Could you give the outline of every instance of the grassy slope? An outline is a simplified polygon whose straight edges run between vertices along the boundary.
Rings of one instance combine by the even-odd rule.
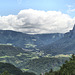
[[[11,45],[0,45],[0,62],[6,62],[11,63],[16,66],[23,70],[23,71],[27,71],[31,72],[32,71],[39,74],[42,72],[49,71],[52,67],[54,70],[59,69],[59,66],[63,64],[66,58],[61,58],[63,57],[58,58],[58,56],[54,56],[57,58],[51,57],[51,55],[50,54],[46,55],[44,55],[44,53],[42,51],[38,52],[29,52],[24,49],[24,50],[20,48],[14,47]]]

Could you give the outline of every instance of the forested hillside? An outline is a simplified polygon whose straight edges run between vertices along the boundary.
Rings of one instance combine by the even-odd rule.
[[[0,75],[36,75],[36,74],[28,72],[23,72],[18,68],[11,64],[7,63],[1,63],[0,61]]]
[[[27,34],[20,32],[18,32],[10,30],[0,30],[0,44],[12,44],[14,46],[26,49],[36,50],[35,51],[39,49],[39,48],[52,43],[53,42],[63,37],[64,34],[58,33],[44,34],[34,34],[36,35]]]
[[[64,37],[52,43],[40,48],[40,50],[43,50],[46,54],[50,53],[54,55],[61,54],[71,54],[75,53],[75,27],[74,25],[73,29],[68,32],[64,34]]]
[[[71,57],[69,61],[66,60],[64,64],[59,68],[61,69],[57,71],[53,71],[52,69],[48,72],[45,73],[45,75],[75,75],[75,55],[73,53],[72,58]]]
[[[60,67],[63,63],[64,65],[65,60],[68,60],[68,56],[69,58],[72,54],[73,53],[75,52],[75,34],[74,36],[75,32],[75,25],[73,29],[73,30],[70,31],[70,32],[63,34],[56,33],[50,34],[42,34],[32,35],[19,32],[12,31],[6,30],[0,30],[0,39],[1,37],[0,42],[0,62],[9,63],[10,63],[21,69],[22,71],[33,72],[37,74],[38,75],[42,72],[47,72],[51,69],[53,69],[55,71],[61,68]]]
[[[62,57],[62,55],[54,56],[54,57],[49,54],[45,55],[40,51],[41,52],[28,51],[25,49],[20,48],[16,47],[15,47],[11,45],[2,44],[1,46],[0,44],[0,62],[9,63],[10,63],[21,69],[23,71],[33,72],[37,74],[38,75],[42,72],[44,72],[48,71],[52,68],[54,70],[58,70],[60,67],[65,61],[66,60],[68,60],[68,56],[66,57]],[[64,56],[66,56],[65,54]]]

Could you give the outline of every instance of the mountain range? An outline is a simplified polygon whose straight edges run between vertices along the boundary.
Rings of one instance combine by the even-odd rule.
[[[36,51],[44,51],[44,53],[49,54],[54,54],[52,55],[61,54],[71,54],[75,52],[75,27],[74,25],[73,29],[66,33],[65,34],[59,33],[44,34],[34,34],[36,35],[27,34],[19,32],[8,30],[0,30],[0,44],[10,44],[14,46],[29,50]]]
[[[32,72],[33,72],[38,75],[42,72],[44,72],[48,71],[52,68],[54,70],[58,70],[60,67],[65,61],[66,60],[68,60],[68,57],[63,57],[65,58],[61,57],[56,58],[58,57],[54,57],[46,55],[45,55],[41,52],[37,52],[31,51],[17,47],[15,47],[11,45],[2,44],[1,46],[0,44],[0,62],[4,63],[8,63],[12,64],[20,69],[25,72],[25,71]],[[4,71],[3,69],[2,73]]]
[[[36,73],[38,75],[42,72],[48,71],[52,68],[54,70],[58,70],[61,65],[66,61],[64,60],[68,60],[68,55],[69,57],[71,53],[72,55],[75,51],[75,27],[74,25],[73,29],[68,32],[64,34],[63,33],[59,33],[43,34],[34,34],[36,35],[27,34],[19,32],[8,30],[0,30],[0,62],[9,63],[10,63],[21,69],[23,71],[27,71]],[[64,54],[65,57],[61,57],[64,56],[61,54]],[[48,67],[49,66],[51,67]]]
[[[32,35],[19,32],[8,30],[0,30],[0,44],[11,44],[11,45],[25,49],[32,50],[36,51],[40,49],[40,48],[50,44],[56,41],[57,40],[58,40],[64,36],[64,34],[57,33],[47,34],[40,34]]]
[[[75,53],[75,25],[72,30],[69,30],[71,31],[66,33],[65,32],[64,37],[61,38],[52,43],[45,46],[39,49],[46,51],[44,52],[49,53],[50,53],[54,55],[59,54],[71,54]]]

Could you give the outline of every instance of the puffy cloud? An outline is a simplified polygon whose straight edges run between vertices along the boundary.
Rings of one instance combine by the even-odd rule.
[[[7,30],[13,30],[22,32],[27,33],[39,34],[44,33],[63,33],[67,32],[72,29],[75,22],[75,18],[71,18],[69,15],[61,13],[60,11],[46,11],[48,12],[36,10],[30,9],[25,9],[27,10],[22,10],[16,15],[12,15],[4,16],[0,17],[0,29]]]

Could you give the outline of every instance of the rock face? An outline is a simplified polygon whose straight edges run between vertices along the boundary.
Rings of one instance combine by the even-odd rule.
[[[73,30],[70,31],[72,37],[75,37],[75,26],[74,24]]]
[[[70,30],[70,32],[64,34],[64,35],[65,36],[60,39],[56,41],[51,44],[48,45],[41,48],[41,50],[44,50],[46,54],[47,53],[54,54],[54,55],[59,54],[71,54],[75,53],[75,24],[72,30]]]
[[[75,32],[75,24],[72,31],[73,31],[74,34]]]
[[[30,50],[36,51],[39,50],[37,51],[41,50],[46,52],[44,53],[57,54],[62,53],[60,54],[65,53],[71,53],[75,52],[75,24],[73,28],[73,29],[68,32],[64,34],[57,33],[47,34],[42,34],[32,35],[19,32],[8,30],[0,30],[0,44],[8,44],[8,43],[13,45],[17,47],[19,47]]]
[[[75,36],[75,24],[72,30],[69,30],[71,31],[64,34],[66,38],[67,37],[74,38]]]

